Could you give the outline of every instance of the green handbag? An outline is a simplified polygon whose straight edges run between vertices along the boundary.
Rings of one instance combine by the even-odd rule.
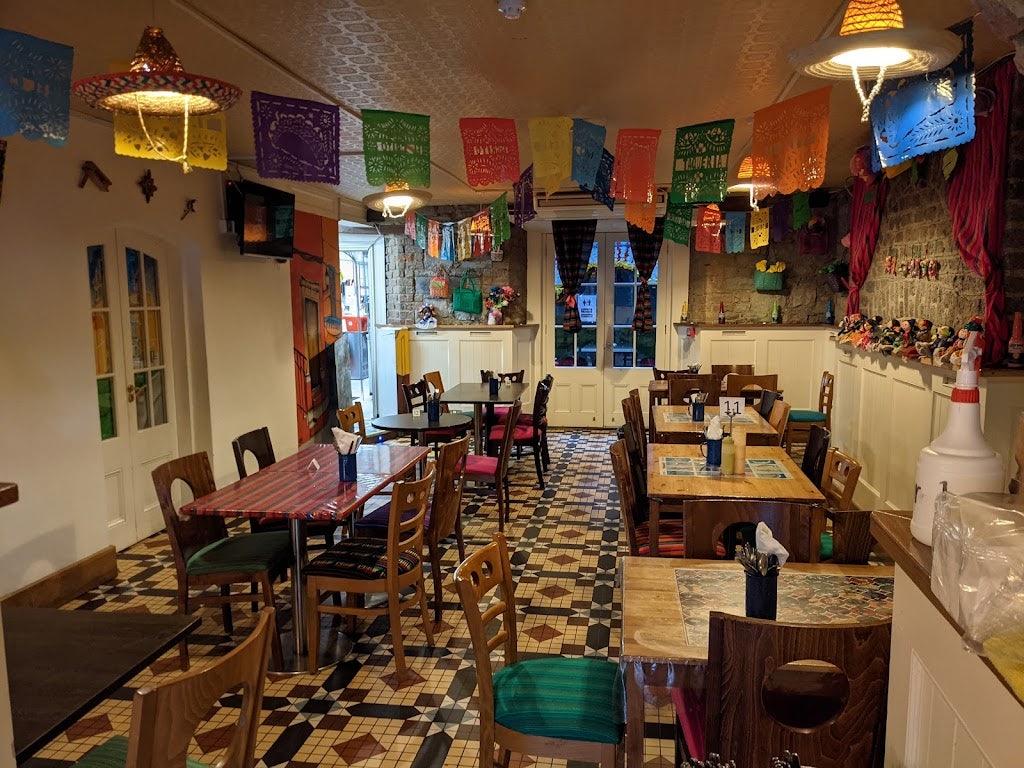
[[[483,298],[472,272],[468,272],[462,277],[459,287],[453,290],[452,305],[454,311],[480,315],[483,310]]]

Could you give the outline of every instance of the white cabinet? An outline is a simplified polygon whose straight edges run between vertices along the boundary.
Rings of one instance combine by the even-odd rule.
[[[538,327],[529,326],[444,326],[434,329],[410,329],[410,354],[411,380],[418,380],[425,372],[439,370],[446,388],[459,383],[480,382],[480,370],[507,372],[525,369],[527,382],[539,380],[534,368],[534,343]]]

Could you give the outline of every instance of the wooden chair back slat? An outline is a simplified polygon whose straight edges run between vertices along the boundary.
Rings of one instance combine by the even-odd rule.
[[[356,434],[361,437],[366,441],[367,435],[364,413],[361,402],[358,401],[345,408],[341,408],[337,410],[337,416],[340,428],[350,433]]]
[[[820,535],[822,531],[824,516],[819,507],[812,504],[767,500],[707,499],[693,499],[683,503],[684,548],[687,558],[716,559],[720,540],[727,529],[736,524],[764,522],[771,530],[774,536],[788,551],[793,562],[818,562],[820,558]],[[735,542],[723,541],[727,558],[732,556],[731,548]]]

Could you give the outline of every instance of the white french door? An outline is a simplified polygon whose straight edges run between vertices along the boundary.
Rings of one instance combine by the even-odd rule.
[[[177,455],[169,308],[170,281],[166,279],[166,255],[157,242],[143,235],[119,230],[111,241],[87,246],[98,408],[102,445],[110,541],[119,551],[164,528],[151,477],[153,468]]]
[[[582,328],[577,334],[569,333],[562,328],[564,305],[561,299],[562,282],[556,268],[553,238],[549,235],[544,238],[546,286],[545,315],[545,370],[551,370],[555,378],[549,408],[549,421],[553,426],[610,427],[622,424],[621,401],[632,387],[644,387],[651,378],[656,355],[666,356],[669,335],[659,330],[658,282],[660,263],[649,282],[656,328],[648,332],[635,332],[632,327],[637,289],[640,283],[625,228],[596,235],[587,271],[577,298]]]

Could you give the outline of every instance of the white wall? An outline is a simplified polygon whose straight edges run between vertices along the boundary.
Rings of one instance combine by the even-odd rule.
[[[186,177],[176,165],[114,156],[110,126],[77,116],[72,121],[70,141],[63,149],[10,136],[0,208],[0,423],[0,477],[19,484],[20,502],[0,514],[0,595],[100,550],[108,544],[91,331],[85,245],[123,226],[159,237],[177,262],[184,313],[173,343],[187,355],[189,375],[182,388],[186,393],[192,420],[184,422],[179,451],[210,450],[218,483],[236,477],[229,439],[241,432],[267,423],[284,454],[295,448],[296,436],[288,266],[238,255],[231,238],[218,234],[223,175],[198,169]],[[85,159],[94,161],[114,183],[106,193],[91,184],[78,188],[79,167]],[[152,170],[158,190],[148,205],[135,182],[147,168]],[[196,213],[179,220],[187,198],[196,198]]]

